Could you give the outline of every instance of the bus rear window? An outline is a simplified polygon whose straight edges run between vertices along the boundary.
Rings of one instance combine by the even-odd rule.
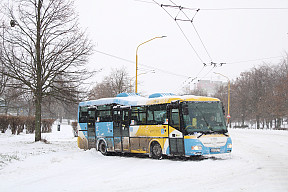
[[[86,106],[82,106],[84,107],[80,107],[79,114],[79,123],[87,123],[88,113],[88,107]]]

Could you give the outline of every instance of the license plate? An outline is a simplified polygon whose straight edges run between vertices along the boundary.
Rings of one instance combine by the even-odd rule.
[[[209,150],[211,151],[209,152],[220,152],[220,148],[213,148]]]

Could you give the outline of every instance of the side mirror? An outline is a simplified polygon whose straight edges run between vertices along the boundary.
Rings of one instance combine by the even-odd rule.
[[[225,117],[225,109],[223,104],[222,102],[222,108],[223,114]]]

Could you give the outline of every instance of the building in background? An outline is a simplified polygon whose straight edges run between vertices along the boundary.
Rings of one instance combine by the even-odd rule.
[[[218,87],[222,85],[222,81],[217,81],[203,80],[199,80],[197,84],[196,82],[195,88],[198,90],[203,90],[209,95],[207,96],[211,96],[215,94]]]

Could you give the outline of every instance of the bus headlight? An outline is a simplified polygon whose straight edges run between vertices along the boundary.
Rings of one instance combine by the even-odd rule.
[[[232,148],[232,144],[231,143],[227,145],[227,148]]]
[[[202,150],[202,146],[192,146],[191,149],[194,150]]]

